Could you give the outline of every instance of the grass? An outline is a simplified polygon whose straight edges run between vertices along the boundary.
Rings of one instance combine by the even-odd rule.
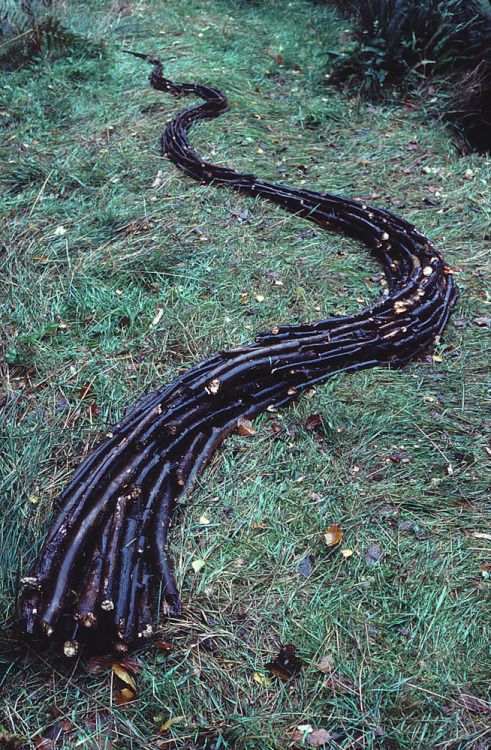
[[[489,580],[491,519],[489,322],[491,298],[490,159],[459,155],[447,131],[431,119],[432,103],[417,93],[403,106],[375,106],[342,97],[324,83],[326,49],[335,48],[345,25],[330,8],[296,0],[258,4],[228,0],[155,2],[107,4],[82,2],[63,9],[80,42],[72,48],[56,49],[7,73],[1,104],[4,138],[0,176],[4,187],[1,310],[3,387],[1,469],[0,582],[5,619],[0,638],[1,728],[25,747],[283,749],[300,724],[329,730],[336,748],[484,750],[489,744],[489,691],[490,687]],[[270,206],[190,182],[159,156],[158,136],[179,103],[148,88],[146,67],[120,52],[127,47],[163,56],[169,77],[216,83],[228,92],[232,111],[193,134],[193,144],[210,158],[278,181],[357,196],[406,216],[441,247],[457,274],[462,300],[439,348],[399,372],[376,370],[333,379],[288,410],[258,418],[254,437],[231,437],[216,456],[175,527],[171,544],[186,612],[181,620],[161,623],[166,649],[148,645],[136,654],[142,666],[135,701],[118,708],[114,699],[121,686],[115,673],[89,674],[83,659],[76,665],[24,646],[15,630],[15,596],[47,529],[51,506],[77,462],[135,398],[219,349],[253,339],[254,332],[282,323],[350,311],[379,296],[379,271],[359,244],[321,231]],[[284,643],[294,643],[305,666],[299,677],[284,685],[264,669]],[[326,548],[322,533],[334,522],[345,530],[339,549]],[[328,676],[316,667],[323,656],[332,656],[333,672]],[[323,423],[310,431],[305,422],[315,412]],[[375,565],[366,552],[373,546],[383,554]],[[312,568],[307,578],[298,573],[306,558]],[[190,565],[198,559],[206,562],[197,574]]]

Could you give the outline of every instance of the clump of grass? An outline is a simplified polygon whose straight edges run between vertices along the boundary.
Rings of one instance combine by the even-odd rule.
[[[488,695],[490,478],[489,372],[490,224],[487,185],[491,178],[489,160],[476,154],[459,157],[443,126],[426,127],[430,105],[416,91],[408,106],[366,104],[326,88],[320,71],[326,45],[334,47],[345,24],[328,7],[296,1],[256,4],[170,0],[165,5],[149,1],[135,5],[71,4],[67,23],[86,35],[89,16],[96,35],[104,34],[108,53],[100,58],[50,57],[6,74],[0,109],[4,128],[0,178],[8,189],[2,207],[0,319],[2,342],[0,584],[6,611],[0,637],[1,727],[29,748],[57,736],[60,747],[186,748],[285,748],[299,725],[326,728],[341,749],[363,742],[367,748],[486,748],[489,743]],[[159,156],[158,135],[179,104],[146,87],[146,69],[119,51],[119,45],[166,58],[168,76],[220,85],[233,105],[227,116],[200,129],[192,143],[209,158],[280,181],[357,196],[406,216],[441,247],[458,276],[462,301],[438,349],[400,371],[373,371],[333,380],[289,410],[257,419],[255,436],[231,438],[220,451],[173,528],[172,549],[186,610],[182,620],[161,621],[160,642],[134,653],[141,664],[135,701],[118,707],[113,700],[122,687],[115,673],[89,674],[84,657],[76,666],[24,646],[15,630],[15,603],[20,581],[40,546],[54,502],[74,466],[135,398],[217,350],[251,340],[255,332],[277,324],[349,311],[379,296],[379,272],[361,246],[246,198],[193,184]],[[282,643],[294,643],[305,666],[298,678],[284,685],[265,670]],[[340,546],[330,552],[322,535],[332,522],[344,528]],[[326,655],[335,663],[331,678],[317,667]],[[377,545],[383,556],[375,565],[367,561],[367,550]],[[313,431],[305,424],[313,412],[322,417]],[[310,574],[299,575],[303,560],[310,560]],[[191,564],[198,559],[206,564],[196,573]]]

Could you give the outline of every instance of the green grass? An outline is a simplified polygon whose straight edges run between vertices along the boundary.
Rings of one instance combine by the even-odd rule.
[[[0,583],[6,619],[0,637],[1,727],[28,749],[60,733],[55,747],[284,749],[300,724],[329,730],[338,748],[480,750],[489,747],[489,713],[461,696],[490,699],[489,580],[491,517],[489,328],[474,320],[491,316],[490,161],[482,156],[459,157],[447,130],[430,120],[432,103],[415,94],[407,106],[375,106],[344,98],[324,83],[326,49],[335,48],[345,25],[329,8],[297,0],[266,3],[170,0],[164,4],[148,0],[138,3],[75,3],[67,21],[87,41],[8,71],[0,105],[4,135],[0,176],[3,184],[1,274],[2,389],[0,473]],[[135,398],[221,348],[252,340],[256,331],[284,323],[351,311],[379,296],[379,270],[359,244],[321,231],[266,204],[193,183],[159,156],[158,136],[180,103],[147,87],[147,67],[121,52],[125,47],[165,58],[168,77],[214,83],[229,93],[231,112],[193,133],[193,144],[209,158],[274,180],[360,197],[407,217],[441,247],[457,275],[462,298],[439,349],[400,371],[377,370],[333,379],[290,409],[258,418],[254,437],[231,437],[218,453],[173,530],[172,549],[186,613],[178,621],[162,622],[160,637],[171,645],[169,654],[151,644],[136,653],[143,667],[135,701],[120,708],[113,703],[120,684],[111,674],[89,675],[83,661],[68,664],[53,653],[26,649],[15,630],[15,596],[46,531],[52,505],[77,462]],[[284,685],[264,670],[283,643],[294,643],[305,666],[299,677]],[[322,533],[334,522],[345,530],[339,549],[325,548]],[[334,683],[316,665],[327,654],[335,661]],[[377,565],[367,564],[366,551],[377,544],[384,555]],[[299,578],[299,564],[310,555],[315,557],[309,577]],[[311,432],[304,424],[311,413],[322,414],[322,426]],[[195,559],[207,562],[197,574],[190,565]]]

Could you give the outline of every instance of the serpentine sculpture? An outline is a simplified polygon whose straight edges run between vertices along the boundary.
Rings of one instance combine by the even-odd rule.
[[[180,96],[191,94],[205,101],[179,112],[168,125],[162,138],[162,152],[180,169],[200,183],[227,186],[246,195],[267,199],[289,212],[324,227],[363,240],[384,269],[389,292],[376,303],[353,315],[329,318],[310,323],[277,326],[259,334],[251,344],[217,353],[136,402],[95,451],[79,465],[57,503],[57,511],[42,549],[29,576],[23,579],[24,588],[20,598],[19,615],[24,632],[60,640],[67,655],[77,653],[80,644],[91,639],[121,652],[152,633],[152,604],[160,587],[170,614],[182,611],[168,550],[168,533],[174,508],[187,494],[219,445],[237,428],[239,419],[251,419],[269,408],[285,406],[304,390],[332,375],[380,365],[402,366],[439,339],[458,295],[451,272],[438,249],[409,222],[385,210],[352,199],[275,184],[202,160],[189,143],[188,132],[200,120],[215,118],[228,109],[227,99],[220,90],[193,83],[178,84],[164,78],[161,62],[139,53],[132,53],[155,66],[149,80],[154,89]]]

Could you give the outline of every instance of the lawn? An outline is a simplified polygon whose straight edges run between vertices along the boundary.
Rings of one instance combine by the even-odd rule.
[[[2,69],[0,175],[3,190],[0,311],[2,385],[0,391],[0,587],[5,619],[0,630],[0,746],[11,748],[274,750],[317,746],[385,750],[484,750],[491,745],[491,660],[489,615],[491,594],[491,280],[490,156],[466,155],[437,114],[438,80],[380,106],[340,94],[327,81],[333,56],[344,47],[348,22],[331,7],[302,0],[195,0],[84,2],[55,4],[64,25],[53,24],[39,54]],[[379,298],[381,271],[360,243],[321,230],[266,203],[192,182],[159,154],[159,134],[182,103],[148,87],[149,65],[123,53],[126,48],[161,57],[168,78],[219,85],[229,96],[231,111],[191,133],[192,144],[207,159],[278,182],[357,197],[409,219],[442,250],[454,271],[462,296],[439,346],[401,370],[377,369],[330,379],[288,409],[256,419],[255,434],[230,437],[217,453],[172,530],[172,552],[184,607],[181,619],[160,621],[157,639],[130,654],[130,662],[69,660],[36,644],[26,645],[16,628],[16,596],[46,533],[53,504],[76,465],[132,401],[219,350],[252,340],[256,332],[281,324],[352,312]],[[287,682],[269,667],[285,644],[294,644],[302,670]],[[339,544],[328,547],[323,534],[335,523],[344,531]]]

